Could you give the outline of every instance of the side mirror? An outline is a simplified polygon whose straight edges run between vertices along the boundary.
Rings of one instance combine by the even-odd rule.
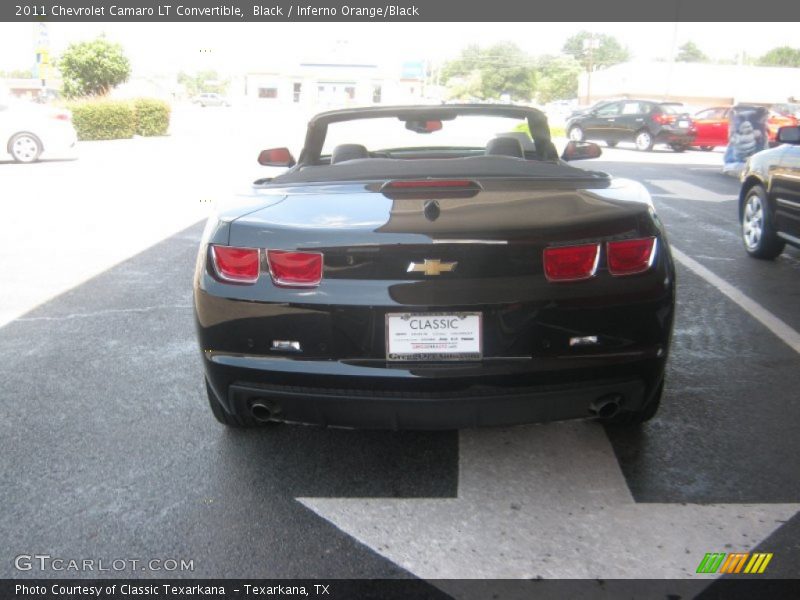
[[[264,166],[281,167],[292,167],[297,163],[288,148],[283,147],[281,148],[277,148],[262,150],[258,157],[258,163]]]
[[[780,143],[796,144],[800,143],[800,127],[796,126],[789,126],[785,127],[781,127],[778,131],[777,136],[777,141]]]
[[[588,142],[583,142],[569,141],[560,159],[566,161],[592,159],[600,157],[602,153],[600,146],[594,143]]]

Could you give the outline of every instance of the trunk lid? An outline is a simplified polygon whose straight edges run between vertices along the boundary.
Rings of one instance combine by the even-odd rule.
[[[470,197],[454,197],[445,193],[427,192],[390,197],[380,192],[381,184],[350,184],[304,187],[287,191],[286,199],[235,220],[231,230],[230,245],[287,250],[315,251],[324,253],[325,279],[382,280],[413,280],[482,279],[542,275],[542,252],[546,246],[585,243],[656,235],[648,194],[640,184],[625,180],[617,180],[590,187],[576,187],[573,182],[481,181],[481,189]]]

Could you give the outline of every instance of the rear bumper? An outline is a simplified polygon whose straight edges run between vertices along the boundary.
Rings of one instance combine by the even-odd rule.
[[[268,407],[272,420],[338,427],[429,430],[508,425],[594,417],[606,402],[616,403],[621,411],[641,410],[661,380],[666,357],[654,349],[652,353],[602,358],[596,357],[586,359],[583,366],[574,360],[561,372],[548,370],[550,365],[520,360],[394,367],[367,366],[336,361],[314,361],[226,355],[204,353],[206,376],[219,402],[229,413],[250,414],[255,403]],[[530,372],[532,367],[539,367],[543,372]]]
[[[696,137],[694,133],[679,132],[662,129],[656,137],[656,143],[679,144],[688,146],[693,144]]]
[[[51,158],[70,157],[74,156],[76,153],[77,135],[75,129],[70,125],[66,126],[60,127],[48,133],[48,135],[42,139],[43,151],[43,157]]]

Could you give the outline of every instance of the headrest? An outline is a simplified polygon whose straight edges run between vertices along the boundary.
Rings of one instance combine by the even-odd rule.
[[[497,137],[489,141],[486,146],[485,155],[497,155],[514,157],[519,158],[524,158],[524,154],[522,146],[518,139],[507,137]]]
[[[334,164],[355,159],[369,158],[369,154],[365,146],[358,144],[343,144],[335,147],[332,152],[331,157],[331,164]]]

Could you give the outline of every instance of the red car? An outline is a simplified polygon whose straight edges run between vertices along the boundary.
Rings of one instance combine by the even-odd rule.
[[[690,145],[709,151],[718,146],[728,146],[729,119],[731,107],[715,107],[703,110],[695,114],[693,121],[697,131],[697,135]],[[775,144],[778,128],[798,125],[798,119],[792,116],[786,115],[770,110],[767,122],[768,138],[771,145]]]

